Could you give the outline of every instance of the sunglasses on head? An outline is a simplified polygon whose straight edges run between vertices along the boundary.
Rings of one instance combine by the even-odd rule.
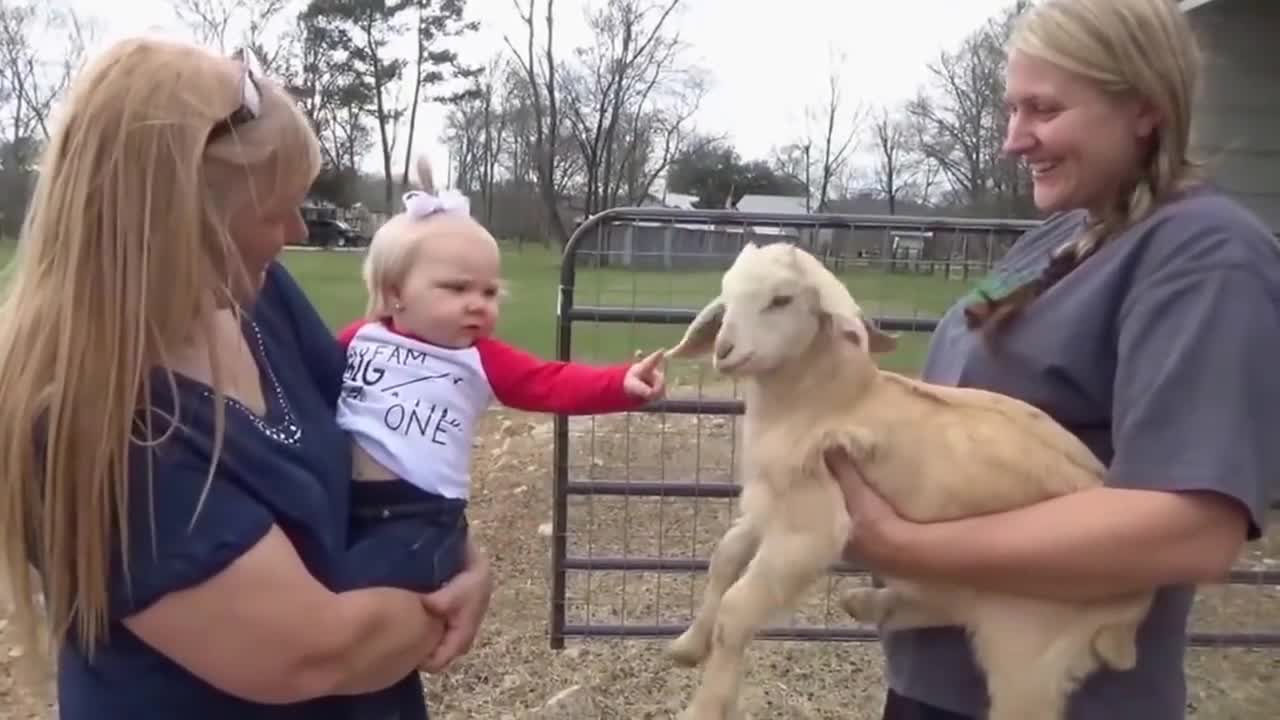
[[[254,52],[248,48],[240,48],[230,56],[241,63],[243,69],[240,84],[240,104],[234,111],[214,125],[209,132],[207,142],[212,142],[227,134],[234,128],[244,124],[258,117],[261,109],[261,93],[256,79],[263,76],[261,63]]]

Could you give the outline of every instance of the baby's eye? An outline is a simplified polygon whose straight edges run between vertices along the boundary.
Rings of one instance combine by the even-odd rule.
[[[775,309],[785,307],[792,301],[792,297],[788,295],[775,295],[770,301],[768,305],[768,309]]]

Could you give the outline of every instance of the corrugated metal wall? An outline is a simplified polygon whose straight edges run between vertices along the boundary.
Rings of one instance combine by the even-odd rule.
[[[1280,51],[1280,0],[1214,0],[1189,11],[1200,36],[1205,57],[1204,85],[1197,114],[1195,147],[1200,155],[1210,161],[1217,182],[1260,215],[1275,230],[1280,231]]]

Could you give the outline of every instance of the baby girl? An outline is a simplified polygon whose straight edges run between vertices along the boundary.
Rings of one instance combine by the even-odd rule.
[[[499,246],[492,236],[470,216],[467,197],[451,190],[434,195],[430,168],[424,160],[417,165],[421,189],[404,195],[405,210],[391,218],[374,234],[362,269],[368,295],[367,316],[339,332],[348,357],[336,418],[354,441],[353,541],[357,555],[360,538],[375,525],[404,537],[404,556],[361,558],[358,570],[363,584],[389,584],[429,593],[462,568],[467,527],[464,511],[471,491],[470,460],[476,423],[493,400],[513,409],[570,414],[597,414],[632,410],[664,395],[661,350],[637,362],[599,367],[570,362],[546,361],[493,337],[501,292]]]

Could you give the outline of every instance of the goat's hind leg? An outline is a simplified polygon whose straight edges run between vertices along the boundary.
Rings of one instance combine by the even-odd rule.
[[[1026,663],[1018,667],[1007,667],[998,672],[987,669],[990,703],[987,720],[1065,720],[1068,701],[1074,688],[1065,678],[1046,672],[1046,668],[1029,658]]]
[[[676,664],[687,667],[695,666],[705,659],[710,649],[711,639],[722,597],[730,586],[738,579],[759,546],[760,538],[758,529],[748,516],[739,516],[718,543],[709,560],[708,576],[701,602],[689,627],[668,646],[668,655]]]
[[[955,621],[935,609],[921,604],[910,595],[892,587],[882,588],[857,588],[846,593],[841,599],[840,605],[850,617],[859,622],[875,625],[882,632],[948,626]]]
[[[839,556],[844,541],[834,533],[818,532],[807,534],[782,528],[771,528],[771,533],[764,536],[756,554],[741,577],[731,585],[721,600],[710,649],[700,683],[688,708],[681,716],[681,720],[722,720],[729,717],[736,704],[747,646],[775,610],[793,606],[800,594],[822,575]]]
[[[1067,618],[1049,613],[1019,612],[1017,608],[993,606],[979,613],[971,636],[972,646],[979,665],[986,677],[990,703],[987,720],[1065,720],[1069,698],[1080,682],[1096,665],[1087,636],[1081,634],[1073,637],[1070,630],[1064,630],[1063,623]]]

